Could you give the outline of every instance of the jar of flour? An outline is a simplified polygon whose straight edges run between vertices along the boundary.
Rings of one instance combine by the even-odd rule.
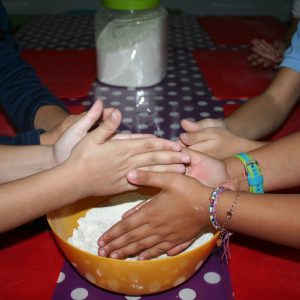
[[[160,4],[160,0],[102,0],[102,8],[97,13],[95,17],[95,26],[97,58],[97,76],[99,81],[109,85],[127,87],[145,87],[154,85],[160,82],[164,77],[166,73],[167,53],[167,12]]]

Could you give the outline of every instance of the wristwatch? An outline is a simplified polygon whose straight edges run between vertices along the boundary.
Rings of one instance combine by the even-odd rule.
[[[263,177],[262,175],[257,161],[255,160],[249,155],[245,153],[240,153],[233,156],[237,158],[243,163],[247,177],[249,188],[250,193],[264,193],[263,182]]]

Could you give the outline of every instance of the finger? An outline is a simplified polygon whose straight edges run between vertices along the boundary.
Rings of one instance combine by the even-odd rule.
[[[181,164],[189,164],[191,160],[189,155],[185,153],[181,152],[165,151],[154,151],[156,152],[151,152],[138,154],[131,157],[130,159],[132,162],[131,166],[132,165],[134,169],[137,168],[155,166],[160,165]]]
[[[96,101],[93,105],[89,110],[88,112],[81,116],[79,120],[69,127],[68,132],[69,133],[71,132],[81,137],[85,135],[87,131],[91,128],[101,115],[103,108],[103,103],[100,101]]]
[[[134,134],[128,133],[130,134],[118,134],[114,135],[112,139],[124,140],[125,139],[132,139],[143,138],[152,137],[156,137],[155,135],[151,134]]]
[[[144,205],[150,201],[152,199],[147,199],[149,200],[146,200],[140,203],[126,212],[122,215],[122,219],[123,219],[131,215],[136,212]]]
[[[199,125],[195,122],[190,121],[186,119],[184,119],[180,121],[182,128],[187,132],[195,132],[199,130]]]
[[[123,244],[125,241],[126,243],[125,238],[129,238],[127,242],[132,241],[134,240],[135,236],[130,232],[136,230],[136,228],[143,227],[147,221],[148,220],[145,220],[144,214],[139,212],[140,211],[136,211],[137,213],[130,216],[132,217],[128,218],[125,218],[114,225],[99,238],[98,241],[99,249],[101,248],[108,247],[108,245],[114,245],[114,243],[119,247],[123,246],[122,242]],[[108,248],[104,249],[108,250]]]
[[[90,134],[96,143],[102,143],[112,136],[119,126],[121,122],[121,114],[119,110],[115,109],[113,109],[108,117],[92,132]]]
[[[154,187],[161,189],[166,188],[172,180],[172,176],[176,176],[175,175],[167,172],[168,176],[166,176],[166,173],[152,172],[148,172],[140,170],[131,170],[127,175],[127,180],[131,183],[137,185],[143,186]],[[177,177],[182,175],[176,174]]]
[[[167,255],[172,256],[177,255],[183,251],[187,248],[192,244],[194,240],[190,240],[190,241],[185,242],[174,247],[167,251]]]
[[[151,235],[144,238],[139,239],[129,244],[126,240],[124,244],[123,242],[124,247],[117,247],[117,249],[111,252],[110,251],[109,257],[112,258],[121,259],[126,258],[130,256],[136,255],[150,248],[151,249],[159,242],[160,238],[158,235]],[[146,259],[154,257],[155,257],[165,252],[166,251],[159,250],[161,251],[156,251],[153,255],[153,256],[149,255],[148,254]],[[141,258],[139,254],[138,259],[143,260]]]
[[[184,164],[171,164],[169,165],[160,165],[150,166],[138,168],[137,169],[146,171],[157,172],[163,172],[174,173],[185,174],[186,172],[186,168]]]
[[[205,130],[200,132],[194,133],[183,133],[179,136],[181,141],[185,144],[189,146],[194,145],[194,144],[206,141],[210,139],[206,134],[207,130]]]
[[[167,251],[173,247],[172,243],[168,242],[161,242],[150,248],[148,246],[148,249],[142,252],[138,255],[138,260],[147,260],[153,258],[155,258],[161,255],[166,253]]]

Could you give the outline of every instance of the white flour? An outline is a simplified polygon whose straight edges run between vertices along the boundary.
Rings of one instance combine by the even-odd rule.
[[[153,85],[161,81],[166,72],[166,38],[164,33],[166,25],[166,18],[156,13],[152,15],[147,14],[143,19],[140,15],[138,19],[131,17],[122,17],[115,19],[108,23],[97,38],[96,42],[97,54],[97,71],[99,81],[108,84],[117,86],[134,87],[144,87]]]
[[[125,197],[123,195],[112,200],[113,205],[94,208],[88,211],[86,215],[78,220],[78,229],[74,229],[73,234],[67,241],[76,247],[96,255],[98,255],[98,248],[97,241],[102,234],[108,230],[111,226],[120,221],[122,216],[125,212],[139,203],[143,200],[149,199],[149,196],[145,196],[137,193],[128,193]],[[212,233],[206,233],[201,236],[187,249],[185,251],[193,249],[199,246],[214,237]],[[165,254],[158,258],[167,257],[167,255]]]

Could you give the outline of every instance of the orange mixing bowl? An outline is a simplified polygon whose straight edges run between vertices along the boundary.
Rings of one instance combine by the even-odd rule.
[[[101,288],[117,293],[132,295],[142,295],[156,293],[164,291],[176,286],[182,283],[188,279],[198,270],[214,248],[219,237],[219,233],[215,233],[212,239],[197,248],[193,249],[172,257],[142,261],[128,260],[120,260],[102,257],[87,252],[75,247],[66,241],[72,236],[74,228],[78,227],[77,220],[85,215],[89,209],[96,207],[109,200],[109,197],[96,197],[92,198],[83,199],[73,204],[51,213],[47,216],[48,222],[60,247],[67,258],[81,275],[89,281]],[[149,195],[149,190],[145,192]]]

